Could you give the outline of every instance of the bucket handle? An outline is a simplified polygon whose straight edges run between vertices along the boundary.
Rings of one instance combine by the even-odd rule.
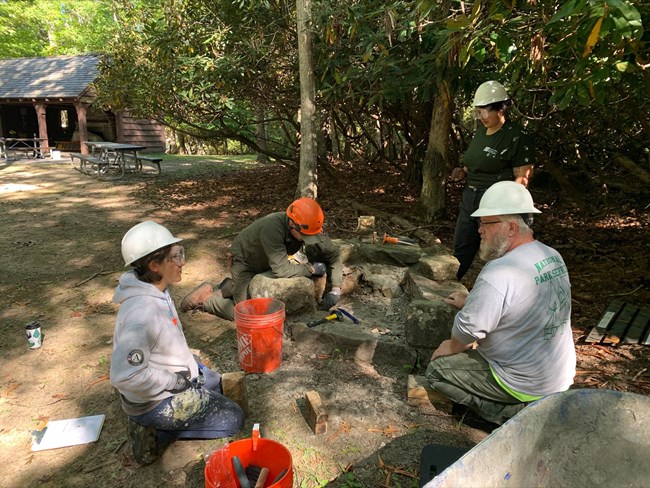
[[[252,450],[257,452],[258,440],[260,436],[260,424],[256,422],[253,426],[252,433]]]

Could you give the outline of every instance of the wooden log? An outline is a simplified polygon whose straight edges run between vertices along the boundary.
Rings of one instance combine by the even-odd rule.
[[[305,394],[306,412],[306,420],[313,432],[317,435],[327,432],[327,426],[328,414],[322,404],[320,396],[316,391],[310,391]]]
[[[242,370],[235,372],[231,372],[223,373],[221,378],[223,395],[237,403],[243,410],[245,414],[248,414],[249,410],[245,378],[245,374]]]

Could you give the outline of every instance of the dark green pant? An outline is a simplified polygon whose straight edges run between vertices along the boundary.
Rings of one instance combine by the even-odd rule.
[[[437,391],[457,403],[467,406],[483,418],[489,421],[500,425],[523,409],[526,405],[506,392],[496,381],[493,376],[488,363],[476,350],[469,350],[458,354],[438,358],[430,363],[426,372],[426,377],[430,385]]]
[[[244,301],[248,298],[248,287],[250,282],[257,273],[249,268],[243,263],[235,259],[232,268],[232,276],[234,289],[233,292],[233,298],[223,298],[220,293],[217,293],[204,302],[203,307],[206,312],[210,313],[226,320],[234,321],[234,308],[237,303]]]

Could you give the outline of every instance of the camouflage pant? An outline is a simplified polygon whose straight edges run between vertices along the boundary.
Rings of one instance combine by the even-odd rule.
[[[244,421],[244,413],[238,404],[221,394],[221,379],[219,374],[207,368],[201,367],[205,378],[205,384],[189,389],[163,400],[155,409],[142,415],[130,417],[138,424],[156,429],[159,440],[166,442],[179,438],[188,438],[205,439],[229,437],[234,436],[242,428]]]
[[[523,409],[526,405],[506,392],[496,381],[493,376],[488,363],[476,350],[469,350],[455,355],[440,357],[430,363],[426,372],[426,377],[432,388],[455,402],[468,407],[486,420],[500,425]]]

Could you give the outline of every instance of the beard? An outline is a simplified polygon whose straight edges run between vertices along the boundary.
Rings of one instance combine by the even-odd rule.
[[[494,236],[494,240],[491,244],[485,239],[481,240],[479,252],[479,258],[486,262],[502,257],[507,252],[509,247],[508,235],[498,234]]]

